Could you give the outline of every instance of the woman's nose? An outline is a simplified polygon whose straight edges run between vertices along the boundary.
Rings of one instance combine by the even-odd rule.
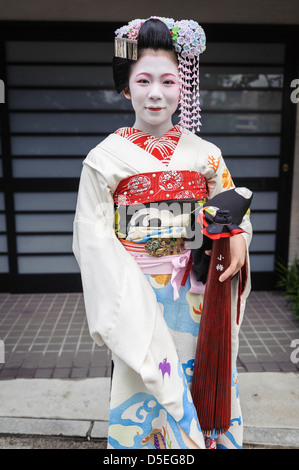
[[[153,84],[150,88],[148,95],[149,98],[152,99],[161,99],[163,96],[159,84]]]

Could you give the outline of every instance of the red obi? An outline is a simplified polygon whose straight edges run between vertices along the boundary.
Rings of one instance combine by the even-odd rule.
[[[173,170],[161,171],[137,174],[126,178],[121,181],[115,191],[113,197],[115,204],[120,205],[134,205],[160,201],[190,199],[200,200],[207,197],[206,180],[203,174],[195,171],[183,170],[181,171]]]

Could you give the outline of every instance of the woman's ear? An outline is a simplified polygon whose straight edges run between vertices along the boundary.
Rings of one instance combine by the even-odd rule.
[[[123,89],[123,93],[125,97],[126,98],[130,100],[131,98],[129,87],[125,87],[127,88]]]

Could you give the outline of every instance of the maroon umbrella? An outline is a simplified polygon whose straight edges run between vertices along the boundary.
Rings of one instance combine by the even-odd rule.
[[[240,227],[236,225],[229,210],[222,209],[217,210],[215,217],[206,210],[202,210],[200,214],[200,221],[203,227],[202,233],[212,242],[212,247],[208,270],[204,299],[199,330],[193,375],[192,390],[192,395],[202,431],[209,437],[213,431],[217,434],[225,433],[230,426],[231,414],[231,282],[230,278],[223,282],[219,282],[219,277],[227,268],[230,264],[230,243],[229,238],[235,234],[245,232]],[[245,214],[251,202],[252,196],[249,202],[247,199],[242,210]],[[232,195],[235,199],[236,193],[226,194],[228,206]],[[214,206],[212,199],[208,204]]]

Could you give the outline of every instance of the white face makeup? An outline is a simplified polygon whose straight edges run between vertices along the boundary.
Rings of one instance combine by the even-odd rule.
[[[132,105],[136,115],[136,119],[133,127],[153,135],[158,138],[162,136],[173,127],[172,120],[172,116],[177,108],[180,94],[179,75],[177,66],[167,53],[150,51],[144,55],[133,65],[129,83],[130,92],[124,92],[125,96],[132,101]]]

